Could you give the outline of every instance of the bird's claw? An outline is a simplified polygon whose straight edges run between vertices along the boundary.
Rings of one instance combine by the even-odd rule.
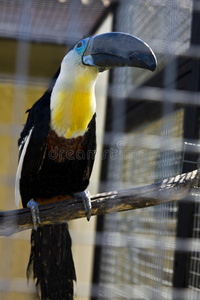
[[[37,232],[37,228],[40,223],[39,210],[39,204],[32,199],[27,203],[27,207],[30,208],[32,217],[34,231],[35,229]]]
[[[75,193],[74,196],[76,197],[80,197],[82,199],[85,211],[86,216],[88,221],[90,220],[91,216],[91,210],[92,206],[91,203],[90,194],[88,190],[86,190],[84,191],[79,193]]]

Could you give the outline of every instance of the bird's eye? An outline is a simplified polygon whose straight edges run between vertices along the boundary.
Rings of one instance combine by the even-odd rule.
[[[74,48],[79,55],[82,55],[87,45],[89,38],[85,38],[87,39],[84,39],[80,41],[76,44],[75,48]]]
[[[76,47],[77,48],[82,48],[80,47],[84,44],[83,43],[81,40],[80,43],[79,41]]]

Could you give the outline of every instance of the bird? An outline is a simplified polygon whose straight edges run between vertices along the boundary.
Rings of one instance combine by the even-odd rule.
[[[71,248],[71,240],[67,222],[41,226],[38,211],[38,206],[48,203],[66,200],[77,196],[82,198],[87,219],[90,219],[92,206],[87,188],[88,187],[96,152],[96,112],[95,85],[97,78],[101,72],[117,67],[136,67],[154,71],[156,67],[156,57],[150,47],[140,39],[130,34],[119,32],[110,32],[81,39],[76,44],[64,57],[58,70],[52,79],[49,87],[43,95],[27,112],[27,119],[18,141],[19,151],[19,158],[15,186],[15,198],[17,207],[21,199],[23,207],[30,207],[34,224],[31,235],[31,251],[27,269],[27,275],[29,279],[32,273],[35,281],[37,292],[40,299],[56,300],[73,299],[76,275]]]

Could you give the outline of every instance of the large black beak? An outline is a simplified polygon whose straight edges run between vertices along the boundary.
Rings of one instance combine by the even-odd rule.
[[[97,66],[101,70],[107,69],[115,67],[121,67],[126,66],[142,68],[154,71],[156,67],[156,58],[152,50],[146,43],[139,39],[131,35],[123,33],[115,32],[95,36],[89,39],[87,46],[82,56],[82,60],[85,65]]]

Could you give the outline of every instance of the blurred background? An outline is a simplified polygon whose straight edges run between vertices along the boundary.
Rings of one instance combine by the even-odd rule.
[[[99,77],[96,88],[97,106],[97,155],[89,189],[92,193],[123,189],[155,183],[165,178],[193,170],[198,167],[199,154],[200,76],[200,0],[194,0],[29,0],[0,0],[0,211],[15,209],[14,188],[18,157],[17,141],[26,119],[25,111],[42,96],[67,51],[81,38],[88,36],[111,31],[120,31],[132,34],[146,41],[155,52],[158,62],[157,70],[153,73],[141,69],[123,68],[105,72]],[[93,219],[88,223],[85,219],[70,222],[77,279],[75,300],[98,299],[143,299],[154,300],[171,299],[200,300],[200,212],[198,187],[194,187],[191,193],[192,201],[173,202],[155,207],[120,213],[110,214]],[[30,250],[30,231],[25,231],[8,237],[0,237],[0,299],[11,300],[36,299],[34,287],[31,280],[27,286],[26,271]]]

